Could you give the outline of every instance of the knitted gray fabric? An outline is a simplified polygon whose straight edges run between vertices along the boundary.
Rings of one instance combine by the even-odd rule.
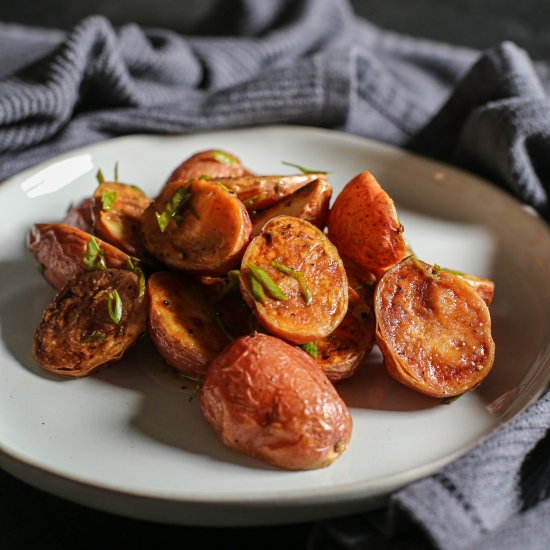
[[[70,34],[0,24],[0,152],[0,180],[35,163],[81,145],[135,132],[188,133],[200,130],[272,123],[295,123],[335,128],[393,143],[459,165],[486,176],[548,216],[550,184],[550,67],[543,62],[533,65],[525,53],[509,42],[481,55],[474,51],[384,32],[355,17],[343,0],[242,0],[227,3],[226,37],[184,37],[162,30],[145,31],[131,24],[116,31],[102,16],[86,18]],[[377,513],[319,524],[311,538],[311,548],[403,548],[426,547],[427,542],[443,548],[550,548],[549,514],[550,472],[550,395],[546,395],[526,412],[438,474],[414,484],[394,496],[384,519]]]

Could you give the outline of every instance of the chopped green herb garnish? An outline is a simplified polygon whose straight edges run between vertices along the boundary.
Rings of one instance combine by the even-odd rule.
[[[97,173],[96,174],[96,179],[98,180],[99,184],[101,184],[105,183],[105,179],[102,173],[101,169],[98,169]]]
[[[243,204],[248,208],[254,205],[255,203],[260,201],[266,198],[266,193],[261,193],[257,195],[255,195],[244,200],[243,199]]]
[[[84,342],[89,342],[94,341],[101,342],[105,340],[105,335],[102,333],[98,331],[93,331],[92,333],[88,335],[84,338]]]
[[[311,170],[297,164],[292,163],[284,161],[282,161],[282,164],[292,167],[297,169],[304,174],[328,174],[329,172],[325,170]]]
[[[236,195],[237,193],[225,185],[219,182],[215,182],[215,185],[221,188],[225,191],[232,195]]]
[[[251,270],[249,273],[252,296],[258,301],[264,305],[266,298],[263,287],[259,280],[255,277]]]
[[[312,295],[311,291],[308,286],[305,277],[301,272],[293,270],[293,269],[285,265],[275,261],[270,264],[280,271],[294,278],[298,281],[300,288],[301,293],[305,300],[307,305],[310,305],[312,301]]]
[[[88,271],[103,270],[107,268],[104,256],[104,251],[100,247],[96,239],[90,235],[83,258],[84,267]]]
[[[129,187],[143,195],[145,195],[145,193],[141,188],[137,186],[132,184],[128,184]]]
[[[308,342],[300,346],[303,350],[309,354],[312,358],[316,360],[318,356],[318,352],[316,344],[312,341],[313,342]]]
[[[115,324],[117,324],[121,321],[122,317],[122,307],[123,309],[122,301],[119,294],[116,289],[109,293],[108,298],[108,312],[110,317]]]
[[[274,299],[283,300],[287,300],[287,297],[280,288],[267,273],[266,271],[252,263],[248,263],[247,268],[253,276],[252,279],[256,279],[261,285]]]
[[[459,398],[465,394],[458,394],[460,395],[446,397],[442,399],[441,404],[447,405],[450,404],[455,401]]]
[[[238,162],[236,158],[224,152],[220,151],[214,151],[212,154],[212,158],[218,162],[226,166],[230,167],[237,163]]]
[[[114,171],[114,181],[117,182],[119,181],[119,174],[118,165],[118,161],[115,162]]]
[[[183,208],[189,204],[192,197],[191,185],[186,186],[188,187],[183,186],[178,189],[172,198],[167,204],[163,213],[161,214],[155,212],[161,232],[165,231],[171,219],[176,217]]]
[[[145,293],[146,285],[146,281],[145,276],[143,270],[139,266],[134,264],[130,257],[127,262],[127,269],[138,275],[139,279],[139,292],[138,297],[141,298]]]
[[[102,208],[103,211],[110,211],[117,198],[117,192],[115,191],[104,191],[101,196]]]
[[[194,387],[189,396],[188,401],[189,402],[193,401],[193,400],[200,392],[202,386],[202,382],[201,381],[197,381]]]
[[[239,283],[240,270],[230,270],[227,275],[227,282],[224,288],[222,289],[217,298],[219,300],[223,299],[223,298],[237,287]]]

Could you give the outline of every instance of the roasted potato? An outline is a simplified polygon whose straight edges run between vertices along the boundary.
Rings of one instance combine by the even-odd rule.
[[[115,247],[76,228],[63,224],[36,224],[31,229],[27,237],[27,247],[43,268],[43,274],[46,279],[56,290],[60,290],[77,274],[103,267],[120,268],[128,267],[129,256]]]
[[[320,173],[318,174],[301,174],[286,176],[248,176],[228,178],[215,178],[213,181],[228,188],[235,193],[239,199],[243,202],[249,212],[262,210],[270,207],[282,199],[308,184],[318,179],[327,181],[327,174]]]
[[[242,165],[240,160],[232,154],[221,150],[207,150],[196,153],[184,161],[172,172],[165,185],[171,182],[181,180],[186,181],[203,177],[213,178],[236,177],[241,177],[250,174]]]
[[[356,291],[359,296],[369,307],[374,308],[374,294],[377,282],[377,278],[375,274],[352,261],[348,258],[342,256],[342,257],[348,280],[349,287]]]
[[[273,204],[272,206],[262,211],[256,212],[251,215],[252,227],[252,235],[257,236],[261,231],[263,227],[268,220],[280,215],[285,215],[300,218],[308,221],[314,225],[321,228],[324,226],[328,212],[332,189],[330,183],[325,179],[319,179],[307,184],[296,191]]]
[[[384,361],[389,374],[402,383],[422,393],[435,397],[447,397],[459,395],[477,386],[489,373],[493,365],[495,348],[491,333],[491,320],[487,305],[473,287],[459,278],[447,272],[437,270],[412,256],[387,271],[378,284],[375,295],[376,331],[376,340],[384,356]]]
[[[251,224],[249,216],[242,202],[221,187],[204,180],[197,180],[189,183],[178,181],[172,182],[163,193],[163,198],[159,198],[146,209],[141,219],[141,228],[144,245],[149,253],[170,267],[184,271],[207,275],[224,275],[239,262],[250,239],[251,233]]]
[[[107,269],[80,274],[69,282],[57,295],[45,311],[41,322],[34,335],[33,353],[36,360],[42,367],[54,373],[76,377],[81,377],[92,373],[102,366],[120,359],[125,352],[145,330],[146,316],[146,296],[141,294],[139,277],[129,270]]]
[[[494,297],[495,286],[494,282],[489,279],[475,276],[445,268],[436,267],[436,271],[441,270],[439,271],[447,272],[460,278],[474,288],[483,299],[488,306],[491,304]]]
[[[95,202],[93,197],[87,197],[80,201],[77,205],[71,205],[61,223],[67,225],[74,227],[90,234],[94,232],[95,217],[94,208]]]
[[[144,210],[153,202],[140,189],[134,186],[115,182],[106,182],[98,185],[94,194],[94,220],[95,234],[105,241],[133,256],[143,257],[145,252],[140,231],[140,220]]]
[[[393,201],[381,187],[372,174],[363,172],[348,182],[335,201],[329,213],[328,222],[328,236],[341,253],[362,267],[371,271],[384,270],[394,265],[408,254],[403,236],[403,227],[398,218]]]
[[[148,279],[147,288],[149,297],[148,318],[149,333],[158,351],[167,362],[179,371],[192,378],[200,378],[205,374],[207,366],[223,349],[231,341],[222,328],[214,310],[209,303],[203,291],[198,287],[178,274],[169,272],[156,272]]]
[[[337,328],[327,337],[314,341],[312,349],[314,358],[329,379],[334,382],[351,377],[362,360],[372,349],[375,339],[375,321],[374,310],[365,303],[353,289],[348,289],[349,297],[348,310],[343,320]]]
[[[202,386],[200,400],[203,413],[225,444],[244,453],[279,467],[294,470],[312,469],[328,466],[346,449],[351,436],[352,420],[346,406],[326,377],[309,355],[301,350],[274,337],[262,334],[257,334],[236,339],[210,365]]]
[[[240,274],[240,285],[242,296],[261,323],[270,333],[297,344],[301,344],[327,336],[340,324],[348,308],[348,284],[343,264],[336,249],[320,230],[307,221],[288,216],[279,216],[268,221],[260,235],[251,242],[242,260]]]

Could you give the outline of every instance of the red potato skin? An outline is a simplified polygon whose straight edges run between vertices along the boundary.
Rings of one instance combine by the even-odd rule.
[[[387,372],[398,381],[421,393],[434,397],[447,397],[459,395],[476,387],[491,372],[495,354],[495,345],[491,335],[491,321],[489,311],[483,299],[470,284],[451,274],[440,271],[433,277],[434,267],[409,257],[390,269],[378,283],[375,296],[376,330],[376,341],[383,354]]]
[[[148,309],[148,330],[155,347],[165,360],[177,370],[192,378],[202,378],[209,364],[229,342],[229,338],[213,323],[215,312],[199,288],[193,285],[174,272],[156,272],[148,279],[147,286],[149,300]]]
[[[76,228],[88,233],[93,233],[95,221],[94,202],[95,204],[93,197],[87,197],[77,204],[69,208],[62,222],[62,223]]]
[[[173,171],[166,182],[166,185],[173,181],[180,180],[186,181],[204,176],[212,178],[229,178],[247,176],[251,174],[242,165],[241,161],[234,154],[218,149],[212,149],[199,152],[193,155],[184,161],[177,167]],[[214,153],[220,152],[234,159],[235,162],[230,166],[216,160]]]
[[[403,236],[403,227],[399,222],[393,202],[381,187],[372,174],[364,171],[349,181],[336,199],[329,215],[327,224],[329,237],[341,253],[362,267],[375,273],[393,266],[408,254]]]
[[[281,468],[296,470],[312,469],[328,466],[345,450],[351,437],[352,420],[345,404],[321,370],[305,352],[274,337],[262,334],[257,334],[237,339],[210,365],[201,390],[201,407],[207,419],[227,446]]]
[[[42,320],[35,333],[33,347],[33,353],[38,363],[47,370],[56,374],[77,377],[87,376],[101,367],[120,359],[127,349],[145,332],[146,312],[146,296],[139,296],[139,280],[137,275],[127,270],[113,269],[106,270],[87,272],[77,276],[72,280],[58,293],[45,311]],[[120,322],[115,324],[108,314],[108,294],[115,289],[119,292],[123,304]],[[89,340],[90,335],[98,332],[103,336],[101,341]]]
[[[250,240],[251,232],[251,224],[249,215],[241,201],[215,184],[204,180],[197,180],[189,183],[181,181],[172,181],[166,188],[162,195],[145,210],[141,219],[141,232],[146,250],[153,256],[171,268],[200,275],[223,276],[239,262]],[[163,233],[160,228],[155,213],[162,213],[171,199],[180,187],[189,185],[192,193],[191,205],[194,213],[188,208],[185,212],[182,221],[178,223],[172,219]]]
[[[43,274],[45,278],[56,290],[61,290],[75,275],[87,272],[83,260],[87,245],[91,235],[74,227],[63,224],[35,224],[31,229],[27,237],[27,245],[29,250],[43,268]],[[123,252],[98,238],[95,239],[104,252],[105,260],[107,267],[125,269],[128,265],[129,256]]]
[[[254,237],[259,235],[265,223],[274,217],[281,215],[287,215],[297,217],[308,221],[317,227],[323,228],[325,224],[329,210],[329,205],[332,192],[332,188],[329,182],[325,179],[319,179],[307,184],[291,194],[281,199],[268,208],[251,215],[252,227],[252,234]]]

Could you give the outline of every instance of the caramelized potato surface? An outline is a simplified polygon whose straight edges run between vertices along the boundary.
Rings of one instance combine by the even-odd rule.
[[[146,296],[139,296],[140,285],[138,276],[129,270],[107,269],[78,275],[57,295],[45,311],[41,322],[34,335],[33,353],[37,362],[44,368],[54,373],[76,377],[86,376],[106,364],[118,360],[145,330],[146,314]],[[109,313],[110,294],[112,310],[116,308],[114,297],[115,289],[120,297],[121,309],[119,322],[115,322]]]
[[[156,272],[148,280],[149,309],[148,322],[149,333],[158,351],[167,362],[179,371],[192,378],[201,378],[205,373],[208,365],[223,349],[230,341],[228,337],[219,327],[215,312],[208,302],[206,297],[199,287],[182,278],[182,276],[171,272]]]
[[[115,182],[107,182],[99,185],[94,193],[95,207],[95,233],[105,241],[133,256],[143,257],[145,252],[140,231],[140,220],[144,211],[152,202],[138,187]]]
[[[347,312],[342,322],[329,336],[315,341],[317,356],[316,361],[331,381],[335,382],[352,376],[363,358],[371,351],[375,340],[375,323],[374,310],[365,303],[353,289],[349,288],[349,300]]]
[[[57,290],[61,289],[77,274],[86,272],[87,268],[84,259],[87,248],[92,238],[90,234],[65,224],[36,224],[31,229],[27,237],[27,247],[43,268],[43,274],[47,281]],[[93,237],[101,249],[101,253],[107,267],[125,269],[128,265],[129,256],[120,250],[101,240]]]
[[[335,244],[342,255],[347,257],[366,269],[373,271],[386,269],[403,259],[407,252],[403,234],[403,227],[400,223],[392,200],[369,172],[363,172],[348,182],[336,199],[329,214],[328,223],[329,238]]]
[[[321,228],[324,226],[329,209],[329,205],[332,189],[327,179],[318,179],[302,187],[296,191],[273,204],[272,206],[266,209],[255,213],[251,215],[252,227],[252,235],[257,236],[261,231],[266,222],[277,216],[282,215],[292,216],[303,219],[308,221],[314,225]]]
[[[242,296],[253,311],[261,324],[271,333],[294,343],[301,344],[327,336],[340,324],[348,308],[348,285],[345,271],[337,250],[321,231],[307,221],[288,216],[280,216],[270,220],[264,227],[262,233],[251,242],[243,258],[240,273],[240,284]],[[257,280],[250,270],[250,264],[263,270],[282,292],[286,299],[275,298],[265,289],[264,300],[260,299],[254,289]],[[274,266],[273,261],[301,275],[306,286],[300,284],[299,280]],[[311,297],[306,297],[306,287]]]
[[[321,370],[305,352],[272,336],[257,334],[235,340],[211,365],[204,380],[201,392],[201,408],[225,445],[281,468],[296,470],[319,468],[330,465],[346,448],[351,437],[352,420],[345,404]]]
[[[163,195],[146,209],[141,219],[141,228],[144,244],[149,253],[170,267],[184,271],[208,275],[224,275],[239,262],[250,239],[251,231],[251,224],[249,216],[242,202],[219,186],[204,180],[197,180],[190,183],[175,181],[169,185]],[[182,188],[188,189],[192,198],[179,214],[182,219],[171,218],[163,232],[156,217],[165,213],[170,202]]]
[[[404,384],[424,394],[436,397],[443,397],[459,395],[477,386],[489,373],[493,364],[495,347],[491,334],[491,318],[486,304],[473,287],[450,273],[436,270],[410,256],[388,271],[378,284],[375,297],[376,321],[376,340],[384,356],[385,364],[389,374]]]

